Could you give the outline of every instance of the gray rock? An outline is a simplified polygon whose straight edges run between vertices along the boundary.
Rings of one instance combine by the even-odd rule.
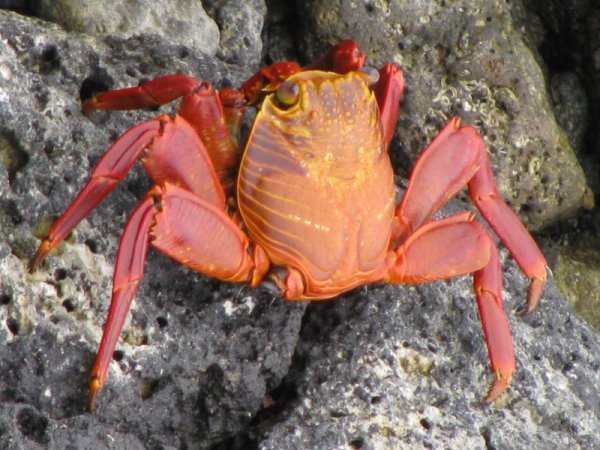
[[[93,0],[40,0],[36,12],[38,17],[59,24],[69,31],[93,34],[100,36],[113,34],[128,37],[144,34],[153,34],[161,37],[171,43],[185,45],[211,56],[215,54],[219,44],[219,30],[215,22],[207,15],[200,2],[192,0],[156,0],[150,3],[143,0],[130,0],[125,2],[118,0],[107,0],[100,2]]]
[[[36,273],[28,276],[25,265],[38,243],[33,230],[40,222],[63,211],[82,186],[94,164],[111,142],[129,127],[158,113],[146,112],[82,115],[78,98],[82,84],[135,85],[141,78],[180,71],[217,81],[225,77],[237,84],[241,81],[237,69],[200,54],[190,52],[152,36],[100,40],[68,34],[57,27],[0,10],[0,101],[0,127],[2,138],[0,221],[0,268],[2,305],[0,309],[0,397],[4,410],[2,434],[17,442],[60,448],[111,447],[179,446],[206,447],[243,428],[260,408],[266,392],[278,385],[289,368],[305,304],[274,303],[270,295],[237,286],[223,286],[199,276],[155,254],[150,255],[145,280],[136,298],[96,413],[85,414],[87,380],[107,311],[115,250],[127,216],[150,186],[145,174],[138,168],[91,217],[79,226],[71,239]],[[87,430],[98,430],[95,438]]]
[[[558,250],[558,256],[554,271],[558,285],[565,296],[573,305],[578,314],[598,330],[600,330],[600,255],[598,251],[600,247],[600,238],[597,233],[581,232],[571,238],[568,244],[560,246]]]
[[[543,57],[552,80],[554,98],[563,100],[556,104],[558,117],[570,133],[573,144],[577,150],[588,180],[597,197],[600,190],[600,102],[600,10],[594,0],[575,0],[539,2],[528,0],[522,0],[536,21],[542,22],[543,31],[539,36],[536,48]],[[586,130],[583,145],[577,149],[579,133],[575,132],[574,126],[579,127],[577,120],[583,113],[578,110],[582,107],[581,93],[582,89],[588,99],[588,109],[585,113],[589,125]],[[563,90],[563,95],[556,91]]]
[[[557,279],[557,284],[573,303],[578,313],[590,323],[598,327],[598,297],[595,287],[600,285],[600,274],[594,255],[598,253],[598,236],[600,232],[600,210],[597,205],[600,192],[600,134],[598,125],[600,121],[600,65],[595,65],[595,56],[600,45],[600,11],[596,2],[588,0],[577,0],[538,2],[523,0],[528,9],[518,8],[523,19],[523,29],[527,31],[535,30],[538,35],[535,47],[531,49],[543,57],[543,65],[550,87],[553,105],[557,120],[568,133],[569,139],[586,174],[591,190],[585,204],[590,211],[569,222],[558,243],[556,253],[557,257],[553,269]],[[537,26],[531,27],[532,23],[541,24],[541,32]]]
[[[586,93],[580,80],[576,73],[572,72],[561,72],[553,75],[550,84],[550,90],[554,109],[557,120],[563,129],[567,132],[569,140],[572,144],[574,150],[582,157],[585,152],[585,139],[589,124],[589,107]]]
[[[221,43],[217,56],[227,62],[256,69],[260,64],[262,52],[262,44],[261,33],[266,13],[266,5],[264,0],[220,0],[213,2],[208,2],[207,10],[218,24],[221,34]]]
[[[26,11],[29,3],[27,0],[0,0],[0,9],[8,9],[21,12]]]
[[[88,378],[108,306],[115,250],[127,216],[151,186],[141,168],[134,169],[122,186],[87,219],[35,275],[26,273],[26,264],[44,231],[38,224],[63,211],[86,180],[93,165],[111,142],[130,126],[158,112],[97,113],[87,118],[81,114],[78,97],[84,87],[118,87],[134,85],[142,79],[180,71],[218,82],[225,77],[237,86],[259,59],[243,59],[224,44],[214,59],[155,36],[95,38],[66,32],[50,24],[0,10],[0,448],[208,448],[216,444],[226,447],[297,448],[407,448],[472,446],[476,448],[592,448],[600,446],[599,365],[599,335],[576,316],[551,282],[539,310],[523,320],[513,313],[523,302],[527,284],[511,259],[505,259],[506,307],[510,313],[519,364],[511,390],[491,408],[479,404],[491,379],[469,278],[413,287],[371,286],[346,295],[338,302],[312,304],[300,333],[305,304],[280,302],[262,291],[216,283],[177,265],[155,253],[150,253],[145,280],[136,298],[95,414],[84,412]],[[406,138],[422,149],[423,133],[415,131],[414,117],[400,126]],[[259,13],[242,34],[251,33],[252,52],[260,56]],[[433,63],[418,49],[406,52],[413,65]],[[414,114],[408,99],[416,93],[412,87],[407,96],[407,114]],[[385,55],[374,52],[375,62],[383,61]],[[219,9],[206,8],[216,19]],[[514,109],[524,108],[517,97]],[[318,38],[317,29],[306,34]],[[276,51],[284,54],[287,44]]]
[[[386,3],[374,2],[359,3],[343,0],[297,2],[304,26],[303,43],[308,54],[314,57],[327,45],[341,38],[352,36],[368,54],[372,64],[379,65],[387,61],[396,61],[406,70],[408,90],[403,108],[404,113],[398,127],[397,162],[406,173],[422,150],[451,116],[460,116],[464,122],[477,126],[488,143],[500,191],[532,230],[541,229],[563,218],[574,215],[583,206],[587,187],[583,173],[565,134],[556,123],[545,88],[543,74],[529,50],[513,27],[510,14],[510,5],[490,0],[447,2],[419,2],[403,0]]]
[[[286,380],[296,397],[270,422],[263,424],[259,449],[304,448],[316,449],[347,448],[378,449],[467,448],[471,449],[504,448],[558,449],[595,448],[600,445],[599,346],[598,335],[576,316],[551,282],[540,309],[524,319],[511,313],[511,321],[518,358],[518,369],[509,392],[491,407],[480,404],[492,377],[487,368],[487,357],[469,277],[447,283],[368,289],[335,303],[313,305],[303,327],[305,333],[296,352],[294,369]],[[505,301],[508,311],[521,307],[527,286],[513,261],[505,265]]]

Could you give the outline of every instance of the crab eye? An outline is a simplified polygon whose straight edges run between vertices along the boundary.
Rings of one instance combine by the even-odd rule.
[[[379,79],[379,73],[377,69],[373,67],[369,66],[365,66],[361,68],[360,67],[359,71],[365,80],[365,82],[369,85],[371,85],[377,83]]]
[[[278,101],[282,106],[286,107],[290,107],[297,103],[299,97],[300,89],[297,82],[290,80],[286,80],[279,86],[276,93]]]

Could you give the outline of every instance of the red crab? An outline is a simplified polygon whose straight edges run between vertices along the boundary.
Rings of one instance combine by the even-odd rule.
[[[484,142],[476,130],[453,117],[418,159],[399,207],[395,205],[395,190],[388,150],[398,117],[405,82],[402,71],[390,62],[378,70],[364,66],[365,56],[351,39],[333,46],[323,58],[305,68],[287,60],[263,68],[237,89],[214,90],[211,84],[185,75],[162,76],[137,87],[104,92],[84,102],[84,111],[134,109],[161,105],[182,98],[176,116],[163,115],[130,128],[109,148],[92,173],[90,180],[43,240],[29,267],[34,271],[44,259],[98,203],[109,194],[139,158],[155,184],[129,218],[119,245],[110,310],[90,382],[89,408],[105,382],[110,361],[127,314],[143,274],[148,243],[191,269],[224,281],[267,284],[288,300],[330,298],[361,285],[378,281],[390,283],[420,283],[474,272],[474,288],[495,379],[484,401],[491,402],[506,389],[515,370],[515,356],[508,319],[503,308],[501,268],[495,241],[470,211],[432,221],[433,214],[466,185],[471,198],[531,281],[526,310],[533,310],[542,294],[546,278],[546,261],[529,233],[498,193]],[[260,107],[245,145],[239,142],[240,128],[246,106],[255,104]]]

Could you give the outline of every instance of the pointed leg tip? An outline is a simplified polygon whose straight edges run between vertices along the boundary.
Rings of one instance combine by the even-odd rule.
[[[505,376],[498,374],[496,378],[492,384],[486,396],[483,400],[483,404],[491,404],[496,400],[505,392],[509,385],[513,375]]]
[[[95,401],[95,397],[97,396],[90,394],[88,395],[87,408],[87,412],[91,414],[92,413],[94,413],[96,406]]]
[[[92,376],[90,381],[88,397],[87,404],[87,409],[89,413],[93,413],[95,409],[96,405],[96,399],[99,392],[102,386],[100,379],[96,376]]]
[[[517,313],[521,318],[523,318],[527,316],[536,308],[535,306],[531,306],[528,301],[526,306],[518,310]]]
[[[28,273],[32,274],[36,272],[39,266],[39,264],[37,260],[37,255],[30,260],[27,266]]]
[[[544,278],[532,277],[530,287],[528,292],[527,301],[525,308],[521,311],[521,315],[524,316],[528,314],[537,308],[545,287],[546,281],[545,276]]]
[[[33,273],[38,270],[51,250],[52,248],[50,244],[46,239],[40,245],[33,258],[29,261],[28,268],[29,273]]]
[[[484,404],[490,404],[497,400],[506,389],[508,385],[505,381],[501,380],[497,380],[493,382],[491,387],[483,401]]]
[[[98,109],[97,106],[97,102],[98,104],[96,97],[90,97],[92,98],[85,99],[82,103],[82,113],[86,116],[88,116]]]

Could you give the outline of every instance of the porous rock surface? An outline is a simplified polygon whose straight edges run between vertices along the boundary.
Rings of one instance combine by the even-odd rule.
[[[145,77],[176,72],[194,73],[203,79],[240,81],[239,69],[152,36],[99,39],[67,33],[52,24],[1,11],[1,116],[2,152],[6,163],[1,165],[2,207],[1,273],[2,294],[0,362],[1,380],[0,442],[25,448],[49,446],[53,448],[90,448],[200,445],[206,447],[241,429],[261,406],[265,394],[279,384],[290,364],[305,304],[274,303],[270,295],[234,286],[222,286],[192,273],[153,253],[149,258],[145,280],[136,300],[105,390],[99,399],[97,414],[85,414],[87,374],[93,362],[109,300],[111,274],[118,237],[130,211],[150,187],[144,172],[137,168],[101,208],[78,228],[72,239],[33,276],[26,273],[26,262],[37,244],[35,226],[64,210],[86,179],[92,167],[112,140],[138,121],[155,116],[156,112],[81,115],[79,97],[81,85],[130,85]]]
[[[306,32],[302,34],[303,46],[312,58],[323,50],[322,43],[334,41],[334,36],[351,35],[365,48],[376,66],[392,59],[406,70],[408,90],[403,106],[405,113],[399,123],[397,142],[403,159],[397,158],[398,164],[410,167],[426,144],[452,116],[459,116],[466,122],[478,127],[489,145],[499,189],[532,230],[540,229],[578,211],[588,191],[586,181],[565,133],[556,123],[544,85],[543,73],[512,23],[510,2],[460,0],[451,2],[398,0],[390,2],[354,2],[342,0],[297,2]]]
[[[238,45],[243,42],[250,54],[284,54],[294,46],[284,41],[262,50],[262,41],[272,42],[272,37],[260,35],[264,2],[216,2],[205,10],[220,26],[226,18],[220,7],[236,11],[238,35],[230,30],[213,57],[148,33],[133,37],[78,34],[35,19],[0,10],[0,449],[50,448],[427,448],[592,448],[600,446],[599,336],[572,311],[551,280],[538,311],[523,319],[516,312],[523,302],[528,283],[504,250],[506,308],[510,316],[519,364],[511,390],[490,408],[479,403],[492,379],[469,277],[421,286],[374,286],[349,293],[338,301],[311,305],[283,302],[262,291],[210,281],[151,251],[145,279],[134,303],[95,414],[85,412],[87,377],[98,344],[108,304],[114,256],[119,235],[130,211],[150,186],[141,168],[135,168],[124,183],[85,221],[36,274],[28,275],[26,265],[49,218],[65,210],[105,148],[126,128],[158,112],[97,113],[88,117],[81,115],[79,97],[83,89],[128,86],[151,77],[180,71],[218,82],[239,84],[260,62],[241,58]],[[418,132],[417,112],[422,113],[432,89],[416,94],[418,86],[429,86],[416,65],[432,63],[419,49],[403,51],[410,82],[400,139],[393,146],[407,162],[412,158],[406,148],[419,151],[449,115],[473,99],[462,91]],[[574,169],[565,176],[578,180],[562,199],[564,208],[549,215],[530,214],[528,219],[539,227],[580,207],[585,181],[574,159],[562,163],[569,153],[567,143],[554,164]],[[526,139],[554,139],[559,134],[541,92],[538,111],[519,95],[514,101],[515,112],[526,110],[551,131],[549,135],[534,129]],[[305,25],[305,52],[351,33],[324,35],[327,25]],[[282,33],[290,12],[281,6],[283,20],[270,28]],[[365,44],[377,65],[387,58],[379,53]],[[493,158],[501,176],[500,156]],[[509,42],[521,49],[517,35]],[[401,2],[414,9],[418,2]],[[463,207],[453,203],[448,212]],[[489,126],[475,121],[487,133]],[[428,108],[441,108],[431,101]]]
[[[529,17],[536,18],[543,30],[539,35],[537,47],[547,64],[547,70],[556,118],[566,130],[584,170],[598,206],[600,194],[600,4],[591,0],[579,0],[539,2],[524,0]],[[595,208],[580,216],[570,233],[563,233],[560,238],[562,245],[558,246],[554,271],[561,287],[578,312],[600,330],[600,263],[598,259],[600,252],[600,208]]]
[[[192,0],[166,0],[150,3],[143,0],[129,0],[125,2],[118,0],[105,0],[101,2],[94,0],[40,0],[36,11],[40,18],[60,24],[66,30],[76,32],[84,32],[99,35],[119,35],[123,37],[129,37],[142,34],[155,34],[170,42],[185,45],[212,57],[216,53],[220,39],[218,25],[207,14],[200,3]]]

